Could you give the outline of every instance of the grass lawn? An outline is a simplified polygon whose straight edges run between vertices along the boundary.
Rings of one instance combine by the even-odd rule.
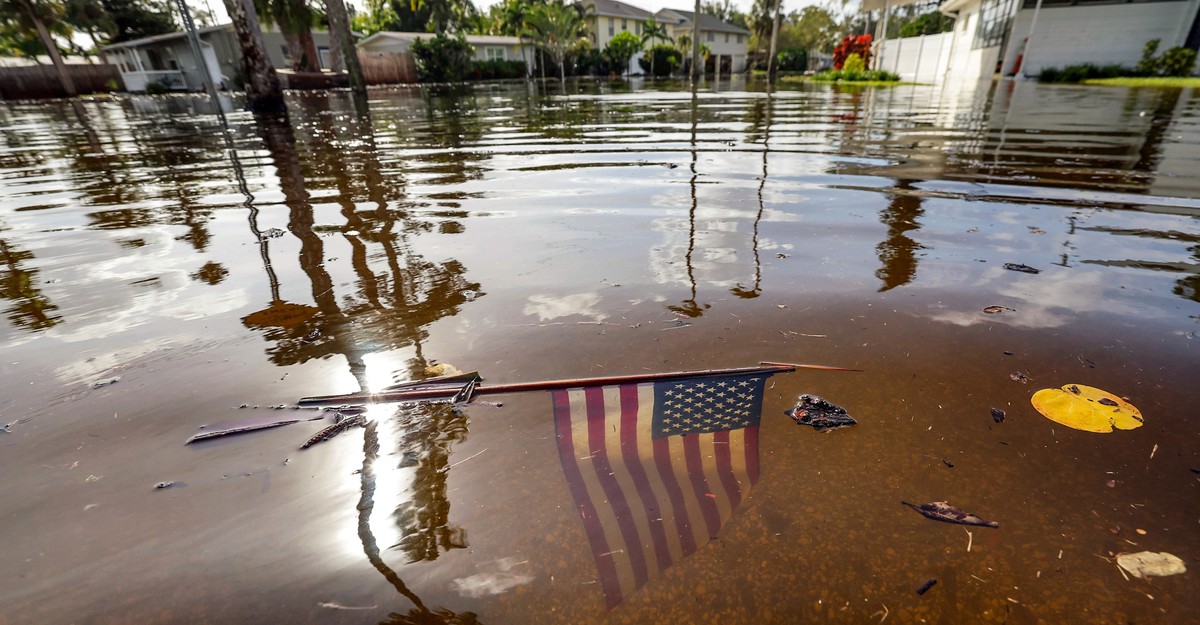
[[[1200,87],[1200,77],[1120,77],[1116,78],[1094,79],[1083,80],[1081,84],[1087,85],[1104,86],[1149,87],[1175,87],[1179,88],[1190,87]]]

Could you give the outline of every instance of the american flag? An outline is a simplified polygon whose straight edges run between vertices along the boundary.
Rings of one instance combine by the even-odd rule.
[[[556,433],[563,468],[588,536],[608,608],[615,607],[654,576],[713,540],[758,478],[758,427],[765,382],[770,372],[727,376],[718,375],[651,383],[553,390]]]

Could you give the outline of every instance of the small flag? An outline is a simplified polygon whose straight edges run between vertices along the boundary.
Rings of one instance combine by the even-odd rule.
[[[716,375],[659,382],[553,390],[555,425],[563,469],[587,532],[608,609],[615,607],[648,580],[712,540],[745,497],[758,476],[758,428],[765,383],[771,372],[733,375]]]

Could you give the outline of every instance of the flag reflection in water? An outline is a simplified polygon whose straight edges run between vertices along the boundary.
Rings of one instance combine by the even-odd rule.
[[[758,427],[765,382],[770,372],[735,375],[717,375],[650,383],[578,388],[553,391],[556,434],[564,472],[586,529],[608,608],[613,608],[650,579],[716,537],[758,477]]]

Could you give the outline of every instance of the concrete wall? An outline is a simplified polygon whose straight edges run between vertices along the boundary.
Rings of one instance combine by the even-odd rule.
[[[926,83],[937,83],[942,81],[950,56],[954,33],[943,33],[936,35],[891,39],[876,45],[876,56],[874,67],[899,74],[903,81]]]
[[[1114,64],[1135,66],[1141,57],[1144,44],[1151,39],[1161,39],[1160,52],[1183,43],[1200,7],[1200,0],[1174,0],[1155,2],[1082,6],[1043,6],[1038,16],[1032,41],[1025,43],[1035,10],[1031,8],[1022,9],[1015,19],[1002,70],[1005,75],[1014,73],[1018,56],[1028,50],[1022,61],[1021,73],[1031,76],[1038,75],[1043,67],[1061,67],[1086,63],[1099,65]]]

